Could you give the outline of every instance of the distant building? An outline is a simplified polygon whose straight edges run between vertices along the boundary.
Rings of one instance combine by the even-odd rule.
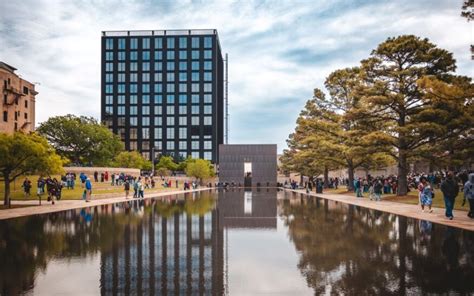
[[[248,145],[246,144],[241,145],[237,144],[219,145],[219,182],[226,183],[233,183],[238,186],[253,187],[258,186],[267,187],[275,187],[277,182],[277,144]]]
[[[110,31],[102,32],[102,50],[101,119],[112,131],[120,136],[127,150],[135,150],[140,152],[147,158],[151,159],[151,152],[155,151],[155,157],[159,155],[170,155],[183,158],[189,156],[211,160],[214,164],[218,158],[218,146],[224,142],[224,65],[217,30],[166,30],[144,31]]]
[[[35,85],[23,79],[15,73],[17,69],[5,63],[0,61],[0,75],[2,100],[1,109],[2,118],[0,122],[0,132],[11,134],[17,131],[32,132],[35,128],[35,96],[38,94],[35,90]]]

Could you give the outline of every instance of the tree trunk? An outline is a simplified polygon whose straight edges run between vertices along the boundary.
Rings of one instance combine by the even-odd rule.
[[[324,188],[328,188],[329,186],[329,177],[328,175],[329,171],[327,166],[325,166],[324,171]]]
[[[399,150],[398,169],[398,181],[397,192],[397,196],[403,196],[407,194],[407,176],[408,172],[407,161],[406,151],[401,149]]]
[[[303,180],[304,177],[302,173],[300,173],[300,186],[303,186],[304,178]]]
[[[4,180],[5,185],[4,200],[4,206],[10,206],[10,180],[8,175],[4,175],[5,181]]]
[[[354,168],[352,162],[353,161],[349,161],[348,164],[348,168],[347,166],[348,172],[348,187],[349,191],[353,191],[354,189]]]

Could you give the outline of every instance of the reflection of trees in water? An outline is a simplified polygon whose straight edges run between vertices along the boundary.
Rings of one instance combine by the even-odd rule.
[[[375,294],[402,294],[426,292],[435,293],[451,291],[465,293],[474,291],[474,232],[460,231],[438,225],[431,225],[430,234],[415,220],[349,205],[311,198],[298,200],[283,200],[281,214],[289,230],[289,235],[300,255],[298,267],[316,294],[324,293],[327,287],[331,287],[331,293],[356,295]]]
[[[197,195],[185,195],[184,200],[135,200],[118,204],[98,206],[91,208],[54,213],[0,221],[0,295],[16,295],[34,288],[36,273],[45,270],[49,261],[54,258],[68,259],[74,257],[84,257],[102,252],[108,252],[130,240],[130,229],[142,229],[138,226],[148,215],[148,219],[154,215],[164,216],[184,212],[193,215],[207,212],[215,207],[215,201],[209,193],[205,192]]]

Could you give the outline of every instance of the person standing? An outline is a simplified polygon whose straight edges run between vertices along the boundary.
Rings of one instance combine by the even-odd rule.
[[[126,199],[128,199],[130,187],[130,184],[128,180],[126,180],[124,184],[124,187]]]
[[[468,180],[465,184],[463,189],[464,197],[463,205],[465,204],[466,200],[467,199],[469,203],[470,209],[467,216],[474,220],[474,173],[472,173],[468,175]]]
[[[85,182],[86,198],[86,202],[90,202],[91,200],[92,188],[92,184],[90,178],[87,177],[86,181]]]
[[[144,191],[145,187],[144,182],[140,181],[139,184],[138,189],[139,193],[138,191],[138,197],[144,198]]]
[[[356,196],[357,197],[363,197],[362,192],[362,185],[361,178],[357,178],[359,179],[355,182]]]
[[[140,178],[138,178],[134,183],[134,193],[133,198],[138,198],[138,192],[139,188],[141,181],[140,183]]]
[[[109,176],[109,175],[108,171],[106,171],[104,176],[105,178],[105,182],[108,182]]]
[[[81,181],[81,188],[85,188],[84,187],[87,177],[83,172],[81,172],[79,177]]]
[[[420,195],[420,201],[422,212],[425,212],[425,206],[428,206],[428,210],[431,214],[433,211],[431,207],[432,205],[433,192],[432,188],[430,184],[424,176],[421,180],[421,186],[422,184]]]
[[[373,190],[375,198],[376,201],[380,201],[381,199],[383,185],[381,181],[377,179],[377,181],[376,179],[373,186]]]
[[[96,170],[94,173],[94,180],[97,184],[98,180],[98,173]]]
[[[440,187],[444,197],[446,211],[445,214],[448,219],[452,220],[453,218],[453,210],[456,196],[457,196],[459,192],[459,188],[454,176],[452,172],[451,171],[447,173],[446,177],[442,182]]]

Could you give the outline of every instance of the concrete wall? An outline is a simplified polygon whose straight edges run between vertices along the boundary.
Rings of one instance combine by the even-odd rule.
[[[244,162],[252,162],[252,186],[257,186],[257,182],[261,184],[261,186],[267,186],[268,182],[270,186],[276,186],[277,178],[277,145],[273,144],[255,145],[226,145],[224,144],[219,146],[219,182],[240,183],[243,187],[244,181]]]

